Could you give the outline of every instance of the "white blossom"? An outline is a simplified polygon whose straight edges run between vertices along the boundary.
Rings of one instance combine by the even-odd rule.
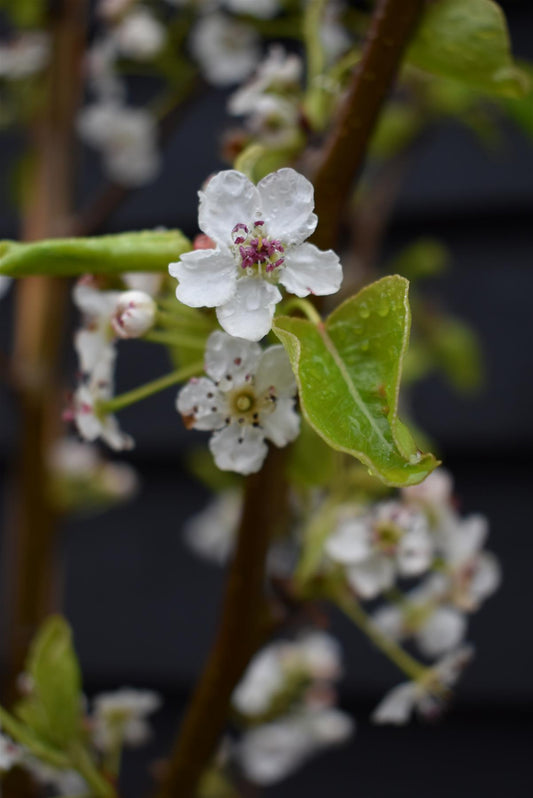
[[[284,665],[284,654],[287,650],[288,643],[277,642],[268,646],[256,654],[251,661],[241,681],[233,692],[232,701],[233,706],[241,713],[248,716],[259,715],[267,711],[274,697],[283,687],[287,674]]]
[[[149,690],[139,690],[125,687],[113,692],[99,694],[93,700],[92,729],[93,739],[97,747],[104,751],[112,749],[118,745],[136,747],[146,742],[151,735],[151,730],[146,717],[158,710],[162,704],[159,694]]]
[[[149,9],[144,7],[136,7],[121,19],[114,32],[119,52],[124,56],[134,60],[145,61],[153,59],[161,50],[165,42],[166,37],[165,28]]]
[[[186,426],[214,432],[208,445],[220,470],[232,470],[242,474],[250,474],[259,470],[267,453],[266,439],[281,448],[297,437],[299,430],[299,417],[294,408],[296,385],[288,358],[281,346],[273,346],[262,352],[260,345],[216,331],[209,336],[205,354],[206,377],[192,379],[178,394],[177,408],[184,418]]]
[[[24,755],[23,749],[8,737],[2,733],[0,733],[0,771],[4,772],[9,770],[20,762]]]
[[[243,173],[232,170],[220,172],[209,181],[205,190],[200,192],[199,228],[217,244],[216,249],[203,249],[185,253],[179,262],[170,264],[169,272],[179,280],[176,295],[181,302],[192,307],[216,307],[218,321],[229,334],[257,342],[270,331],[275,306],[282,299],[278,284],[300,297],[313,293],[322,295],[334,293],[339,289],[342,278],[342,269],[337,255],[331,250],[324,252],[304,241],[315,230],[317,218],[313,211],[314,203],[313,186],[307,179],[292,169],[284,168],[265,177],[255,187]]]
[[[433,718],[441,712],[449,693],[449,689],[455,685],[463,670],[470,661],[473,655],[473,649],[469,646],[463,646],[445,657],[425,674],[423,678],[417,681],[403,683],[392,689],[382,700],[372,714],[373,723],[401,725],[407,723],[415,710],[422,716],[426,718]]]
[[[0,45],[0,78],[15,80],[29,77],[43,70],[49,60],[50,52],[50,38],[46,33],[38,31],[32,31],[19,34],[17,38],[7,44]]]
[[[325,552],[334,561],[344,565],[349,583],[362,598],[371,599],[393,586],[397,575],[408,577],[419,575],[427,570],[431,563],[433,555],[433,545],[425,517],[422,513],[404,506],[397,501],[379,503],[372,511],[357,515],[342,517],[337,527],[326,541]]]
[[[54,790],[54,794],[61,796],[86,796],[88,788],[87,784],[83,778],[74,770],[62,770],[52,767],[33,757],[28,757],[24,762],[24,766],[31,774],[39,784],[49,787]]]
[[[252,73],[260,57],[259,40],[255,30],[251,26],[219,13],[208,13],[199,19],[191,34],[191,49],[207,81],[216,86],[227,86],[241,82]]]
[[[279,0],[224,0],[226,7],[232,12],[238,14],[245,14],[261,18],[270,18],[274,16],[279,12],[280,8]]]
[[[93,442],[99,437],[113,449],[118,450],[131,449],[134,445],[133,439],[122,431],[115,417],[110,414],[103,414],[99,409],[99,403],[111,399],[113,395],[114,369],[116,354],[113,347],[109,347],[102,351],[89,376],[81,381],[73,396],[71,408],[65,413],[65,419],[74,421],[81,436],[85,441]]]
[[[266,58],[262,61],[253,77],[230,97],[228,104],[228,111],[234,115],[243,115],[252,114],[256,112],[261,101],[267,96],[282,98],[299,93],[303,70],[303,64],[301,58],[294,54],[288,54],[280,45],[274,45],[269,50]]]
[[[129,290],[141,291],[148,294],[153,297],[160,291],[163,281],[163,274],[155,272],[127,272],[122,275],[123,281]]]
[[[134,338],[142,336],[154,326],[157,307],[152,297],[143,291],[131,290],[119,294],[111,320],[112,327],[117,336],[121,338]]]
[[[86,143],[100,150],[103,157],[105,169],[113,180],[125,186],[136,186],[145,184],[154,178],[159,170],[160,160],[156,142],[157,136],[157,129],[154,116],[145,108],[132,108],[125,105],[117,98],[104,97],[101,101],[85,107],[78,117],[78,130],[81,137]]]
[[[314,754],[324,748],[344,743],[353,734],[354,724],[350,717],[338,710],[329,708],[323,709],[306,708],[282,719],[262,725],[247,732],[243,737],[237,750],[238,760],[246,777],[263,787],[278,782],[292,773]]]
[[[184,537],[189,547],[198,555],[219,564],[225,563],[233,550],[236,532],[241,510],[242,502],[240,492],[236,490],[226,490],[213,500],[199,513],[186,522],[184,529]]]

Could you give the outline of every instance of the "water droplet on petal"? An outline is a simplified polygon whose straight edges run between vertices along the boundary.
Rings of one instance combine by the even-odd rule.
[[[359,312],[361,318],[366,319],[370,316],[370,311],[367,305],[363,303],[360,307]]]

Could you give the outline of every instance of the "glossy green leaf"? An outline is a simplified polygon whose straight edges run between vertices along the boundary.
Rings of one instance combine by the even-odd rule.
[[[412,63],[426,71],[471,85],[490,93],[511,97],[522,96],[527,90],[529,81],[526,74],[514,64],[511,54],[509,36],[505,17],[499,5],[491,0],[441,0],[428,5],[421,23],[407,56]]]
[[[415,484],[423,480],[438,464],[433,455],[420,453],[407,429],[398,418],[397,407],[402,364],[408,342],[410,323],[407,280],[395,274],[372,284],[339,306],[324,323],[318,326],[305,319],[290,317],[277,317],[273,329],[282,342],[290,358],[299,387],[299,396],[303,413],[313,428],[332,448],[349,453],[360,460],[377,476],[387,484],[397,486]]]
[[[6,240],[0,241],[0,274],[15,277],[23,277],[32,275],[77,276],[87,273],[96,274],[116,274],[133,271],[167,271],[169,263],[177,259],[192,246],[186,237],[178,230],[168,231],[150,231],[132,232],[86,238],[50,239],[36,242],[22,243]]]
[[[71,743],[81,732],[81,676],[78,661],[73,648],[71,631],[67,622],[60,616],[51,616],[45,622],[31,646],[27,664],[27,671],[33,680],[34,690],[18,707],[17,714],[32,730],[38,736],[50,744],[61,747]]]

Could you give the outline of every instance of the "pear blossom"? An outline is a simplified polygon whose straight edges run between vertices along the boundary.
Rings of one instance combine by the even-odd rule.
[[[355,591],[364,599],[371,599],[393,586],[397,575],[408,577],[420,575],[429,568],[433,557],[433,544],[424,514],[394,501],[378,503],[371,511],[360,514],[341,513],[340,522],[325,544],[325,552],[330,559],[345,566],[347,579]]]
[[[78,356],[79,368],[82,374],[90,375],[102,359],[109,359],[113,356],[107,351],[112,349],[114,334],[111,325],[111,318],[116,306],[120,293],[115,291],[100,291],[93,277],[87,275],[79,280],[74,287],[72,295],[74,303],[82,315],[82,326],[74,335],[74,345]]]
[[[137,7],[123,17],[115,29],[114,34],[119,51],[123,56],[140,61],[148,61],[154,58],[161,50],[165,42],[166,34],[164,26],[151,12],[147,7]]]
[[[100,101],[85,107],[78,116],[78,131],[82,139],[88,144],[100,150],[104,161],[104,166],[110,177],[118,183],[127,186],[135,186],[142,185],[152,180],[159,170],[160,160],[156,144],[157,130],[155,118],[147,109],[127,107],[119,98],[105,97]]]
[[[123,281],[129,290],[141,291],[153,297],[160,291],[163,281],[163,274],[155,272],[127,272],[122,275]]]
[[[253,657],[241,681],[234,691],[232,698],[233,706],[243,715],[251,717],[263,714],[269,710],[276,695],[280,694],[293,677],[301,678],[309,685],[304,694],[304,702],[310,706],[330,706],[335,693],[331,690],[324,690],[328,683],[338,680],[342,676],[341,653],[340,645],[331,635],[320,631],[306,631],[293,640],[278,640],[265,647]]]
[[[285,97],[299,94],[303,72],[303,62],[299,56],[287,53],[280,45],[272,45],[269,50],[265,59],[260,63],[254,76],[231,96],[228,103],[228,111],[234,115],[245,115],[253,113],[257,110],[258,105],[265,96],[274,96]]]
[[[232,12],[238,14],[245,14],[259,18],[270,18],[276,15],[280,10],[280,4],[279,0],[224,0],[226,7]]]
[[[433,718],[441,712],[450,690],[458,680],[462,672],[473,656],[473,650],[471,646],[463,646],[442,659],[418,681],[408,682],[399,685],[391,690],[382,700],[372,714],[372,721],[377,724],[387,724],[402,725],[408,722],[415,709],[422,717]]]
[[[55,795],[72,797],[75,796],[87,796],[88,786],[84,779],[75,770],[61,770],[48,765],[34,757],[27,757],[24,761],[24,768],[28,770],[37,783],[52,789]]]
[[[160,708],[162,702],[158,693],[150,690],[141,690],[125,687],[113,692],[103,693],[96,696],[93,702],[92,729],[93,739],[97,747],[104,751],[112,749],[118,745],[126,745],[132,747],[138,747],[147,741],[151,735],[151,730],[146,718]]]
[[[20,746],[15,743],[8,737],[2,733],[0,733],[0,771],[5,772],[9,770],[14,766],[20,763],[24,755],[24,751]]]
[[[49,60],[50,52],[50,38],[46,33],[39,31],[29,31],[18,35],[13,41],[6,44],[0,45],[0,78],[11,80],[17,80],[30,77],[43,70]]]
[[[208,445],[220,470],[232,470],[242,474],[250,474],[259,470],[267,453],[266,439],[282,448],[297,437],[299,430],[299,417],[294,407],[296,385],[287,355],[281,346],[274,346],[262,351],[260,345],[216,331],[209,336],[205,354],[205,368],[207,377],[194,378],[178,393],[177,408],[184,418],[187,426],[200,430],[214,431]]]
[[[98,407],[99,403],[110,399],[113,394],[113,377],[116,354],[114,348],[108,347],[102,351],[89,376],[82,379],[73,396],[71,406],[65,413],[65,419],[74,421],[79,433],[84,440],[92,442],[100,438],[113,449],[118,450],[131,449],[134,445],[133,439],[122,431],[115,417],[110,414],[102,414]]]
[[[313,293],[322,295],[335,293],[339,289],[342,278],[342,269],[337,255],[331,250],[324,252],[304,241],[315,229],[318,219],[313,212],[314,200],[312,183],[293,169],[283,168],[265,177],[255,187],[244,174],[234,170],[222,171],[210,180],[205,190],[200,192],[199,228],[216,243],[216,249],[201,249],[185,253],[179,262],[170,264],[169,273],[178,280],[176,295],[181,302],[192,307],[216,307],[218,322],[231,335],[257,342],[270,331],[275,307],[282,297],[277,284],[300,297]]]
[[[226,490],[209,503],[204,509],[186,522],[184,529],[184,538],[190,549],[200,556],[218,564],[224,564],[228,559],[234,548],[235,537],[242,506],[242,498],[239,490]]]
[[[215,86],[229,86],[241,82],[252,73],[260,57],[259,38],[253,27],[220,13],[207,13],[199,19],[192,32],[190,43],[191,49],[207,81]]]
[[[134,338],[142,336],[154,326],[157,307],[154,301],[146,292],[135,290],[130,290],[119,295],[111,320],[111,324],[114,331],[119,338]]]
[[[406,595],[401,605],[387,605],[378,609],[373,615],[373,621],[380,631],[395,640],[400,641],[412,637],[423,654],[429,658],[441,656],[457,648],[464,638],[467,630],[467,623],[464,613],[449,603],[441,603],[440,588],[440,580],[431,577]]]
[[[262,786],[266,786],[276,783],[295,771],[314,754],[325,748],[345,742],[354,732],[354,724],[351,718],[339,710],[331,708],[319,709],[305,708],[282,719],[253,728],[244,735],[237,749],[237,759],[247,779]]]

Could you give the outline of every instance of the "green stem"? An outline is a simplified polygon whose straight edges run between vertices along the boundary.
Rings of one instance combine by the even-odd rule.
[[[283,311],[288,313],[293,309],[300,310],[313,324],[318,325],[322,323],[322,318],[311,302],[302,298],[293,297],[283,305]]]
[[[83,778],[91,789],[91,794],[105,798],[116,798],[117,794],[115,789],[109,781],[103,777],[96,767],[85,748],[80,744],[74,744],[69,753],[70,759],[72,766]]]
[[[303,31],[307,61],[307,85],[305,103],[308,119],[316,130],[322,129],[326,120],[326,106],[324,88],[319,79],[324,74],[326,63],[324,49],[321,38],[321,28],[327,0],[308,0],[303,20]]]
[[[203,361],[198,361],[191,365],[182,368],[130,391],[117,396],[110,400],[99,403],[98,408],[98,413],[105,414],[114,413],[126,407],[174,385],[184,381],[203,372]]]
[[[143,336],[143,340],[155,343],[164,344],[171,346],[181,346],[190,349],[196,349],[201,351],[205,351],[205,337],[197,338],[194,336],[172,331],[167,331],[153,330]]]
[[[391,638],[381,633],[363,609],[357,600],[346,588],[335,583],[328,586],[327,597],[335,603],[359,628],[390,660],[412,680],[417,681],[421,680],[427,673],[427,668],[408,653]]]
[[[174,307],[174,313],[167,310],[157,310],[156,315],[156,323],[163,327],[174,328],[181,328],[186,327],[187,329],[194,328],[201,330],[209,331],[212,326],[207,317],[199,313],[193,314],[183,314],[176,312],[176,308]]]

